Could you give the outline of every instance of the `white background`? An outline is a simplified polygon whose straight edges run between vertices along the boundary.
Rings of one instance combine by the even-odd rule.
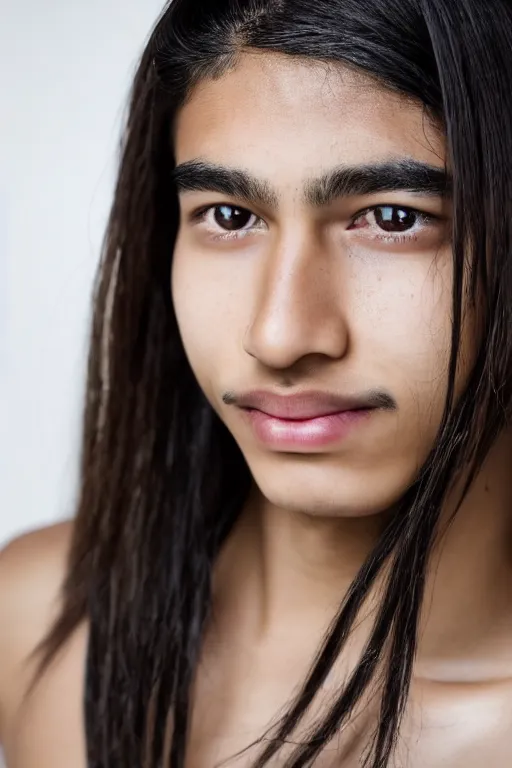
[[[116,165],[118,139],[128,91],[136,63],[151,27],[160,13],[165,0],[0,0],[0,546],[18,533],[72,515],[76,490],[82,398],[92,282],[110,201]]]

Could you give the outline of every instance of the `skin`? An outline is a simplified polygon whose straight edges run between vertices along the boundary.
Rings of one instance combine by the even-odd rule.
[[[321,208],[304,203],[306,183],[336,166],[366,164],[407,157],[443,169],[444,141],[421,107],[354,73],[274,55],[246,52],[231,72],[197,86],[178,117],[174,139],[177,164],[199,161],[245,170],[264,182],[274,192],[274,205],[207,191],[180,191],[181,222],[171,274],[172,295],[185,349],[202,390],[239,443],[255,480],[252,495],[217,564],[214,581],[214,611],[195,685],[189,768],[207,768],[243,749],[266,730],[304,678],[329,623],[362,562],[377,539],[389,507],[405,492],[432,445],[444,405],[450,339],[451,261],[449,200],[403,191],[340,198]],[[512,761],[512,626],[510,534],[511,485],[510,481],[511,435],[506,433],[497,440],[450,530],[433,552],[410,698],[403,723],[397,764],[413,768],[506,768]],[[31,667],[22,666],[55,615],[70,531],[69,523],[16,540],[0,557],[0,625],[10,629],[0,637],[0,732],[10,768],[60,768],[85,765],[80,711],[87,626],[79,628],[29,701],[21,703]],[[380,411],[338,443],[312,451],[272,449],[258,441],[237,407],[224,402],[223,395],[258,388],[287,393],[314,389],[343,395],[378,389],[392,397],[394,408]],[[318,763],[320,768],[357,767],[376,713],[374,701],[370,702]],[[369,631],[379,589],[377,585],[324,689],[326,703],[356,663]],[[418,209],[434,218],[416,223],[412,240],[383,239],[370,208],[390,205]],[[197,210],[222,205],[250,210],[248,233],[226,238],[211,212],[198,221]],[[478,326],[467,312],[457,382],[457,394],[462,390],[475,355]],[[229,763],[237,768],[249,768],[254,749]],[[286,751],[272,765],[283,766]],[[453,499],[442,513],[448,517]]]

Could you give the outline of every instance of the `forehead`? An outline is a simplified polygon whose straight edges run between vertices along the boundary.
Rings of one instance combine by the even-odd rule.
[[[340,65],[300,59],[263,51],[249,51],[241,55],[235,67],[217,79],[204,81],[197,85],[177,117],[174,140],[176,161],[180,163],[199,158],[246,168],[275,181],[280,187],[337,164],[355,164],[405,156],[438,166],[444,165],[444,140],[440,131],[427,116],[423,105],[389,90],[368,76]]]

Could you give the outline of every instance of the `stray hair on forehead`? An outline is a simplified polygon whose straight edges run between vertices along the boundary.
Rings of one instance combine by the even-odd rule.
[[[398,187],[451,198],[453,205],[453,326],[445,412],[430,455],[352,584],[297,695],[269,733],[262,734],[252,768],[264,768],[293,741],[292,755],[284,763],[291,768],[307,768],[345,726],[384,664],[379,718],[364,759],[366,768],[390,766],[409,690],[427,567],[444,499],[461,473],[468,475],[464,494],[499,433],[510,420],[512,399],[512,218],[509,213],[512,181],[512,8],[508,0],[474,0],[200,0],[173,0],[163,11],[147,43],[136,73],[121,148],[119,173],[95,288],[77,513],[61,612],[39,651],[41,675],[81,621],[89,622],[85,712],[88,768],[162,767],[185,768],[192,706],[191,691],[212,602],[212,567],[248,496],[252,477],[238,447],[199,389],[184,352],[167,281],[179,222],[178,193],[206,188],[275,206],[280,202],[267,181],[251,177],[244,168],[217,167],[200,158],[177,167],[168,138],[175,118],[195,84],[226,72],[243,48],[350,66],[406,98],[418,101],[446,130],[447,168],[425,166],[404,157],[383,165],[333,168],[304,189],[309,205],[323,206],[336,197]],[[368,646],[345,686],[333,695],[324,714],[304,739],[293,740],[344,646],[362,605],[384,569],[389,573]],[[460,345],[465,263],[470,262],[472,298],[478,297],[484,317],[481,344],[464,392],[455,398],[454,383]]]

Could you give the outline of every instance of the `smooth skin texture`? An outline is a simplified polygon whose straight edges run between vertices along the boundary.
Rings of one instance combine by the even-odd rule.
[[[255,480],[252,495],[220,558],[215,575],[214,613],[196,683],[189,768],[209,768],[257,740],[283,709],[306,674],[328,624],[381,528],[386,510],[403,494],[427,455],[442,414],[449,354],[451,290],[450,202],[441,196],[404,190],[339,196],[320,206],[307,199],[314,180],[342,167],[412,160],[443,170],[444,140],[422,108],[349,71],[275,55],[246,52],[234,68],[216,81],[200,83],[180,113],[174,136],[177,164],[198,163],[245,171],[260,182],[258,200],[203,187],[196,172],[195,189],[180,190],[181,221],[171,276],[173,298],[185,348],[199,383],[243,451]],[[449,532],[434,553],[409,704],[403,726],[396,764],[404,768],[504,768],[512,763],[512,639],[510,434],[498,440]],[[20,703],[28,677],[20,672],[23,661],[42,636],[54,614],[70,531],[65,525],[16,540],[0,557],[0,653],[0,730],[10,768],[79,768],[85,765],[80,711],[87,628],[81,627],[25,706]],[[378,411],[343,441],[315,450],[280,451],[260,443],[237,408],[224,402],[226,392],[237,394],[256,387],[287,395],[311,389],[343,395],[379,390],[391,397],[395,408]],[[323,755],[319,768],[357,767],[376,711],[372,700],[347,731]],[[371,600],[324,689],[326,703],[356,663],[371,624]],[[468,311],[457,383],[460,392],[474,356],[479,329]],[[410,229],[391,234],[378,226],[392,205],[394,212],[413,209],[424,215],[407,215]],[[248,768],[257,751],[249,750],[228,765]],[[273,765],[282,766],[286,752]]]

